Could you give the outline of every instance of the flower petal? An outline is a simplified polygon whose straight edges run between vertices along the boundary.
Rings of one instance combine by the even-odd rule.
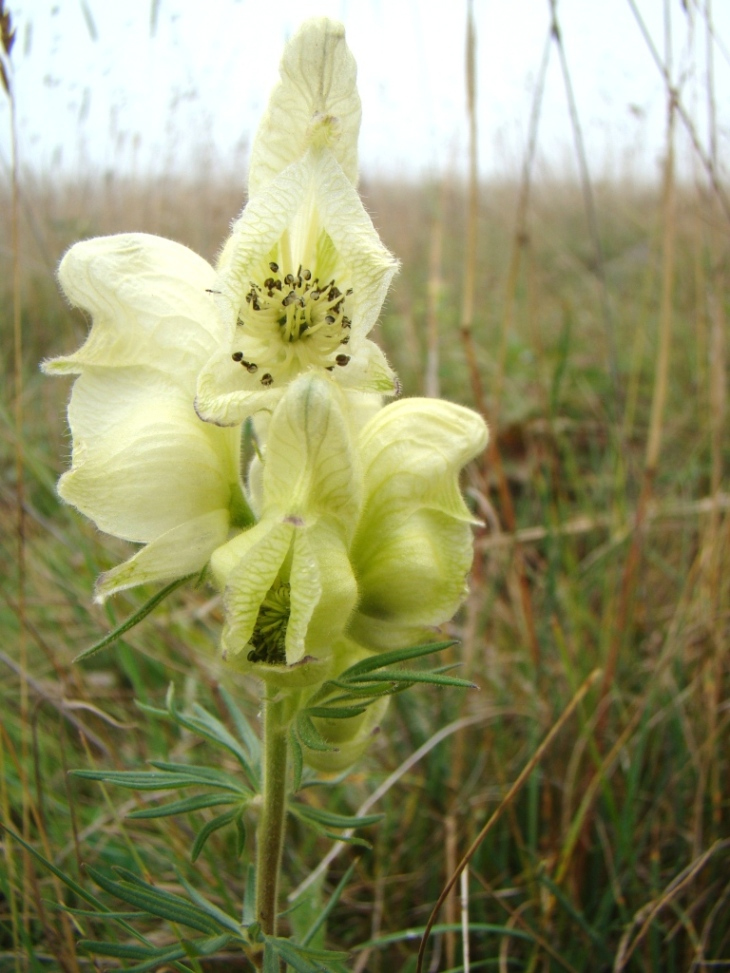
[[[268,510],[301,520],[302,524],[313,523],[320,516],[336,520],[347,538],[351,536],[360,506],[362,492],[360,466],[343,406],[343,395],[332,381],[314,374],[307,374],[299,378],[288,387],[271,419],[267,435],[263,474],[264,516]]]
[[[252,147],[249,177],[249,197],[254,197],[280,172],[303,155],[315,137],[326,138],[351,183],[357,182],[357,141],[360,123],[360,101],[356,86],[356,64],[346,44],[344,27],[339,23],[323,18],[314,18],[305,22],[286,46],[280,69],[281,80],[274,89]]]
[[[190,399],[168,378],[146,368],[103,368],[87,366],[74,385],[69,408],[69,421],[74,440],[71,470],[59,480],[59,494],[96,522],[101,530],[130,541],[149,542],[173,528],[215,510],[228,510],[234,490],[238,490],[238,430],[221,430],[200,421],[195,414]]]
[[[485,448],[489,431],[480,416],[471,410],[443,400],[413,398],[390,404],[380,411],[363,430],[360,439],[366,490],[365,508],[358,532],[360,542],[367,542],[367,535],[377,525],[377,531],[385,531],[388,524],[398,525],[420,506],[438,510],[463,521],[475,522],[459,491],[458,476],[461,468]]]
[[[211,568],[220,586],[224,586],[224,602],[226,610],[226,622],[223,633],[222,646],[224,656],[240,654],[249,641],[254,630],[261,604],[277,578],[290,548],[294,527],[284,522],[261,521],[257,525],[234,538],[214,552],[211,558]]]
[[[333,153],[326,149],[317,153],[314,173],[318,213],[323,226],[331,238],[340,260],[350,270],[353,293],[352,340],[368,334],[377,320],[391,282],[399,267],[399,262],[382,243],[370,217],[365,210],[359,195],[339,165]]]
[[[361,598],[348,630],[349,634],[364,645],[381,649],[400,647],[410,643],[427,629],[452,617],[467,594],[466,580],[474,556],[470,525],[434,510],[419,510],[393,531],[383,533],[356,559]]]
[[[102,601],[111,594],[143,583],[174,579],[200,571],[208,561],[212,552],[225,542],[229,527],[227,511],[215,510],[174,527],[151,542],[130,559],[99,577],[96,587],[96,601]]]
[[[152,366],[190,388],[202,364],[223,339],[223,324],[209,290],[216,288],[216,274],[207,262],[184,246],[159,237],[143,234],[122,234],[88,240],[77,244],[68,251],[59,268],[59,280],[68,300],[92,314],[92,327],[86,341],[76,353],[44,362],[43,369],[52,374],[79,373],[88,365],[119,366],[139,365]]]
[[[324,521],[320,521],[315,527],[298,530],[295,536],[290,580],[291,586],[291,613],[286,640],[287,665],[296,663],[307,654],[320,658],[330,658],[334,642],[342,636],[358,597],[357,585],[341,534]]]

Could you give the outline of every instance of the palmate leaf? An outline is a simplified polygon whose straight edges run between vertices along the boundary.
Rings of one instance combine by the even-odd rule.
[[[184,714],[175,704],[174,685],[170,684],[166,699],[166,709],[160,709],[137,701],[137,706],[144,711],[159,718],[171,719],[178,725],[224,748],[238,760],[253,787],[258,788],[260,783],[260,744],[253,742],[255,736],[242,715],[230,700],[229,711],[236,714],[234,720],[239,731],[243,731],[242,741],[237,740],[219,720],[197,703],[193,708],[193,713]]]
[[[469,681],[445,674],[455,667],[453,663],[430,670],[420,670],[400,667],[402,663],[436,653],[456,644],[454,639],[375,654],[354,664],[333,679],[325,682],[311,698],[308,705],[300,714],[297,725],[298,736],[305,745],[316,750],[335,749],[327,745],[311,718],[346,719],[361,715],[375,700],[402,692],[418,683],[422,683],[459,688],[477,688]]]

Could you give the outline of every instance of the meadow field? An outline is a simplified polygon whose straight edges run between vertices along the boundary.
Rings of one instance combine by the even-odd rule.
[[[424,969],[661,973],[730,969],[730,506],[727,422],[727,318],[730,311],[730,207],[715,172],[698,164],[695,180],[678,179],[667,162],[662,179],[582,183],[545,170],[502,182],[474,183],[448,175],[416,183],[363,175],[361,194],[385,243],[403,263],[376,332],[408,395],[440,395],[481,411],[493,431],[487,454],[468,469],[462,486],[479,519],[469,599],[443,635],[460,640],[447,654],[479,688],[469,691],[420,686],[395,698],[372,748],[345,778],[305,792],[312,806],[352,815],[376,792],[381,822],[362,831],[373,848],[348,847],[313,875],[333,844],[292,819],[284,860],[285,894],[304,886],[284,924],[303,930],[352,864],[352,877],[313,942],[351,951],[351,970],[414,972],[421,933],[440,894],[473,840],[492,821],[436,921]],[[0,971],[109,969],[76,946],[80,938],[129,942],[125,928],[87,905],[78,889],[94,895],[114,914],[121,904],[93,884],[87,869],[125,868],[174,893],[184,878],[230,914],[239,912],[253,845],[253,813],[244,838],[232,827],[213,832],[193,866],[189,845],[216,812],[210,807],[168,818],[129,817],[158,796],[68,775],[71,769],[148,769],[150,760],[217,765],[235,774],[235,760],[188,728],[138,705],[163,710],[170,683],[183,713],[201,705],[235,733],[240,724],[231,698],[255,728],[260,703],[256,681],[223,679],[216,656],[223,616],[213,587],[180,587],[114,645],[78,665],[71,660],[156,594],[154,587],[120,594],[101,607],[92,603],[94,580],[130,551],[59,500],[55,486],[71,455],[65,412],[71,382],[41,375],[40,360],[79,347],[88,323],[62,299],[53,275],[61,254],[80,238],[135,229],[179,240],[212,261],[244,201],[239,178],[209,173],[185,181],[93,176],[65,183],[21,170],[15,223],[3,220],[0,243],[0,319],[2,356],[0,540],[0,819],[26,843],[0,835]],[[142,917],[137,926],[154,946],[179,942],[186,936],[179,924]],[[206,972],[249,968],[242,954],[222,952],[183,967]],[[544,751],[537,750],[587,679],[590,686]],[[13,212],[10,179],[0,189],[0,210]]]

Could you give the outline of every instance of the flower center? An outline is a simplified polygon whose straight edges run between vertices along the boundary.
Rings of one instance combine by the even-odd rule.
[[[293,378],[295,373],[313,365],[332,370],[337,366],[345,367],[351,358],[340,349],[349,343],[351,323],[345,312],[346,300],[353,293],[351,288],[344,293],[338,288],[334,278],[325,284],[309,270],[300,265],[296,273],[281,274],[278,263],[270,262],[271,275],[260,284],[252,281],[241,306],[238,324],[244,329],[242,345],[246,349],[233,352],[232,358],[251,374],[261,371],[260,383],[265,387]]]
[[[248,662],[261,662],[277,665],[284,665],[286,661],[285,646],[286,631],[290,614],[290,584],[280,583],[270,589],[260,606],[255,627],[249,641],[253,647],[247,655]]]

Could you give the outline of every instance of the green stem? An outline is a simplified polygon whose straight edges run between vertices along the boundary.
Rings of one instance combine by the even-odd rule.
[[[257,836],[256,917],[263,933],[270,936],[276,934],[278,883],[286,820],[286,788],[288,745],[288,732],[284,714],[284,702],[265,699],[264,704],[264,742],[263,801]]]

